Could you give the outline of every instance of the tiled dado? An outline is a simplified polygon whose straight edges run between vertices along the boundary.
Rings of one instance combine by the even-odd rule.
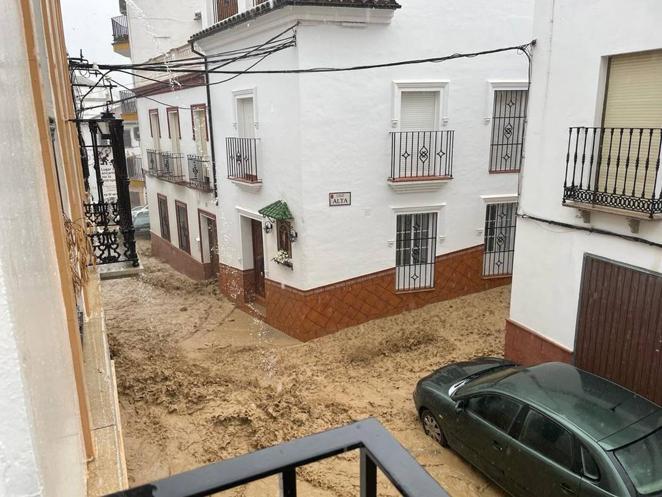
[[[436,262],[435,277],[436,285],[434,289],[419,292],[399,293],[395,292],[395,268],[390,269],[307,291],[301,291],[270,280],[266,280],[266,319],[267,323],[301,340],[308,340],[332,333],[341,329],[374,319],[396,314],[421,307],[425,305],[485,290],[510,283],[511,277],[485,279],[481,277],[483,249],[482,245],[438,257]]]
[[[572,363],[573,359],[573,353],[565,348],[549,340],[535,332],[507,318],[506,323],[505,357],[515,362],[525,365],[531,365],[544,362],[561,362]]]
[[[176,270],[195,280],[204,280],[212,278],[214,274],[211,263],[202,263],[194,258],[189,254],[152,232],[150,234],[152,255],[163,260]]]

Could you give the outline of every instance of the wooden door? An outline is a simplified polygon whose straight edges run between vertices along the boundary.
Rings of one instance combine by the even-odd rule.
[[[219,264],[218,244],[217,229],[215,220],[205,216],[207,228],[207,238],[209,247],[210,260],[212,267],[213,274],[218,274]]]
[[[575,348],[575,363],[579,367],[614,381],[662,405],[662,275],[592,256],[587,254],[584,259]]]
[[[254,280],[255,294],[262,297],[265,297],[264,254],[263,250],[262,223],[256,220],[251,220],[252,241],[253,253]]]

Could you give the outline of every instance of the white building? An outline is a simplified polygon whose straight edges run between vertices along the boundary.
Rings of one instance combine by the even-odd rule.
[[[510,318],[507,328],[506,355],[520,361],[566,360],[614,380],[662,403],[662,244],[662,177],[660,173],[660,134],[662,126],[662,38],[658,20],[662,17],[662,4],[654,0],[638,0],[624,4],[615,0],[589,2],[538,0],[535,15],[535,47],[526,146],[526,164],[523,171]]]
[[[203,75],[195,73],[161,73],[137,71],[134,80],[135,92],[137,96],[135,113],[139,135],[143,168],[146,172],[147,203],[150,207],[152,253],[165,260],[178,270],[195,279],[206,279],[214,276],[218,269],[216,250],[217,244],[214,185],[207,115],[207,99]],[[115,50],[130,57],[133,63],[175,62],[182,59],[196,57],[187,43],[188,38],[202,27],[203,0],[173,1],[137,0],[128,3],[124,17],[117,25],[126,27],[126,39],[115,45]],[[200,70],[205,67],[201,64],[190,69]]]
[[[527,58],[516,50],[435,64],[407,65],[363,71],[316,74],[247,74],[222,84],[229,74],[211,74],[213,123],[219,198],[220,282],[222,292],[239,302],[264,304],[265,321],[299,338],[310,339],[351,325],[434,302],[508,283],[512,263],[518,172],[523,161],[522,146],[527,94]],[[393,0],[335,2],[274,0],[265,2],[207,2],[206,19],[218,20],[190,40],[207,55],[262,44],[278,35],[287,42],[296,31],[296,44],[267,56],[255,70],[352,66],[465,53],[525,44],[531,40],[533,1],[513,0],[504,3],[449,1],[408,0],[400,6]],[[256,62],[254,58],[232,65],[234,70],[247,68]]]

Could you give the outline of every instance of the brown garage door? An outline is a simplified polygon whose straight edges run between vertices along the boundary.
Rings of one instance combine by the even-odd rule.
[[[587,254],[584,259],[575,350],[575,361],[577,366],[612,380],[662,405],[662,275],[619,264]]]

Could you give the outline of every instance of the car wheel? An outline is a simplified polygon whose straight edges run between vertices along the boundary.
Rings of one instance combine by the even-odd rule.
[[[429,411],[429,410],[425,409],[421,411],[421,420],[425,433],[441,445],[445,447],[447,446],[447,442],[444,433],[435,416]]]

